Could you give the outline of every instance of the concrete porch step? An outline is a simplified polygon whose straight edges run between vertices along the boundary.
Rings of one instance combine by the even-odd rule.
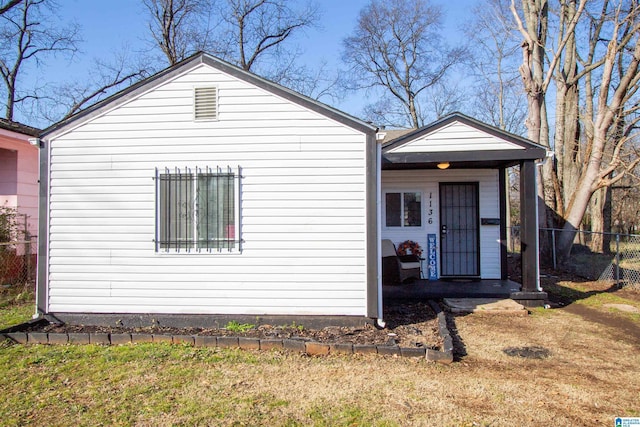
[[[443,301],[451,313],[478,313],[501,314],[520,315],[524,316],[528,314],[528,310],[522,305],[511,299],[487,298],[444,298]]]

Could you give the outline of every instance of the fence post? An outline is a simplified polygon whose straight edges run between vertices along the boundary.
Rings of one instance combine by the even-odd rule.
[[[555,229],[551,229],[552,239],[552,255],[553,267],[555,271],[557,268],[556,246],[555,231]]]
[[[619,266],[620,262],[619,249],[620,237],[619,233],[616,233],[616,286],[620,287],[620,268]]]
[[[513,226],[511,226],[508,238],[509,244],[508,251],[513,253],[514,251],[514,233]]]
[[[22,239],[24,242],[24,252],[22,266],[22,278],[25,283],[29,282],[31,273],[30,266],[30,258],[31,254],[30,247],[30,237],[28,229],[28,214],[22,214],[23,226],[22,235]],[[19,236],[17,236],[17,240],[20,240]]]

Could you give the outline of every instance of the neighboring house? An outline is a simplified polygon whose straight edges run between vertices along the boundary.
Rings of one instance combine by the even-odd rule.
[[[38,147],[30,143],[30,138],[34,143],[41,130],[25,125],[0,118],[0,205],[15,209],[21,215],[20,222],[21,230],[24,225],[21,219],[26,218],[27,224],[26,229],[30,235],[35,236],[38,232],[38,205],[39,193],[38,176],[39,172]]]
[[[443,271],[445,277],[506,278],[505,215],[504,167],[521,163],[521,179],[535,189],[535,160],[544,157],[545,150],[521,138],[501,132],[459,115],[385,143],[385,134],[369,124],[205,54],[198,54],[44,131],[42,138],[41,198],[43,213],[39,256],[38,311],[70,322],[86,316],[111,315],[110,320],[149,314],[165,323],[176,316],[200,323],[216,315],[333,316],[381,319],[383,306],[380,273],[380,238],[388,237],[397,242],[409,237],[426,246],[426,236],[454,223],[438,219],[463,208],[479,218],[476,241],[465,260],[476,269]],[[524,291],[528,300],[538,298],[535,194],[524,192],[522,207]],[[476,204],[456,205],[452,194],[462,194]],[[437,163],[450,161],[449,170],[437,170]],[[450,254],[439,256],[446,266],[452,258]],[[421,207],[406,202],[420,198]],[[464,139],[437,143],[455,136]],[[415,213],[409,225],[402,222]]]

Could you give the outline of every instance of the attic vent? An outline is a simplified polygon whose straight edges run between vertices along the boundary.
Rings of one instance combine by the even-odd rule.
[[[217,87],[203,87],[201,88],[195,88],[194,96],[195,112],[195,120],[213,120],[217,119]]]

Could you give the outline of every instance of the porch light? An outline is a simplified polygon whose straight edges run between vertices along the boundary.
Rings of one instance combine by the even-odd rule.
[[[441,162],[437,164],[437,167],[442,170],[449,168],[450,164],[449,162]]]

